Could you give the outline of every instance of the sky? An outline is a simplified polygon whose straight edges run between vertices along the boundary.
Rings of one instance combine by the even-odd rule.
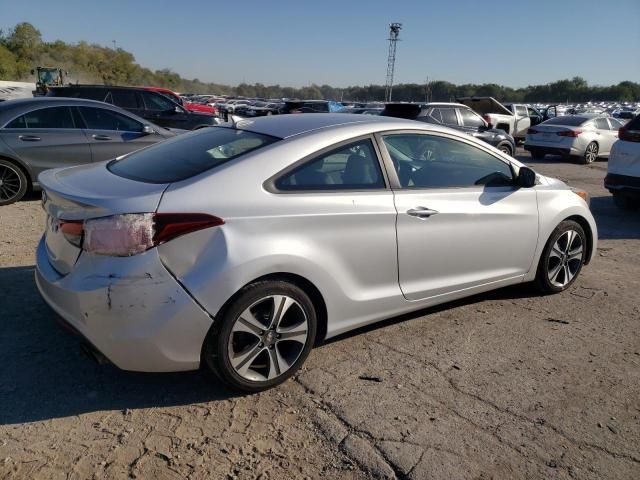
[[[609,85],[625,80],[640,81],[640,0],[513,0],[509,2],[481,2],[468,0],[360,1],[255,0],[233,1],[96,0],[30,1],[0,0],[0,28],[5,30],[20,22],[30,22],[40,30],[45,41],[87,42],[110,46],[116,45],[134,54],[138,64],[153,69],[170,68],[184,77],[231,85],[256,82],[298,87],[311,84],[328,84],[339,87],[385,83],[388,51],[388,25],[393,21],[403,23],[397,50],[395,83],[424,83],[427,78],[455,83],[491,83],[519,87],[579,76],[596,85]]]

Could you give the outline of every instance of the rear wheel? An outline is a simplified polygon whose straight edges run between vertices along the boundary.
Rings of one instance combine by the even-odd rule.
[[[507,143],[500,143],[497,148],[504,153],[510,156],[514,155],[513,154],[511,146]]]
[[[582,164],[590,164],[594,162],[597,158],[598,154],[598,146],[596,142],[590,142],[587,146],[584,155],[580,159]]]
[[[26,176],[20,168],[11,162],[0,159],[0,205],[7,205],[15,202],[21,199],[27,191],[28,187],[28,181]]]
[[[248,285],[216,320],[205,341],[203,348],[203,361],[218,377],[234,389],[250,392],[265,390],[283,382],[294,374],[306,359],[314,343],[317,325],[316,314],[312,302],[303,290],[296,286],[282,281],[265,281]]]
[[[586,258],[587,248],[586,235],[583,228],[577,222],[570,220],[565,220],[558,225],[551,235],[544,249],[540,259],[536,279],[536,284],[543,293],[557,293],[567,289],[575,280],[580,272]]]

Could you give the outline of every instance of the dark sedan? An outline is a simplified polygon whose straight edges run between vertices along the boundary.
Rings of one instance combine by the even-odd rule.
[[[21,199],[28,190],[38,187],[38,174],[46,169],[70,166],[108,160],[176,135],[176,133],[155,125],[119,108],[100,102],[79,99],[39,97],[27,99],[13,100],[0,103],[0,205],[10,204]]]

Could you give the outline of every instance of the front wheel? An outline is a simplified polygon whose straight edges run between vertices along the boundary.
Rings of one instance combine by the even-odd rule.
[[[577,279],[586,258],[587,248],[586,235],[581,225],[571,220],[565,220],[558,225],[551,235],[542,253],[539,263],[536,279],[537,286],[544,293],[557,293],[567,289]]]
[[[316,313],[313,304],[306,293],[295,285],[281,281],[263,281],[246,286],[236,298],[215,321],[212,329],[207,336],[203,348],[203,361],[219,378],[234,389],[250,392],[258,392],[282,383],[298,370],[307,357],[314,343],[317,326]]]

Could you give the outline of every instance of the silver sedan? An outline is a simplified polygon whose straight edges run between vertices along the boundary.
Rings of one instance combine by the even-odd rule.
[[[534,281],[544,293],[562,292],[573,283],[596,249],[597,231],[584,192],[574,191],[560,181],[537,174],[509,156],[464,133],[434,125],[393,118],[342,114],[286,115],[242,121],[187,134],[109,162],[44,172],[40,177],[48,224],[37,250],[36,284],[50,306],[91,344],[94,351],[125,370],[172,371],[209,367],[227,384],[246,391],[259,391],[284,381],[298,369],[315,343],[390,317],[513,284]]]
[[[572,156],[578,158],[581,163],[586,164],[592,163],[598,158],[608,158],[613,143],[618,139],[618,131],[623,125],[619,120],[607,116],[583,114],[556,117],[534,127],[528,129],[525,141],[524,148],[530,152],[533,158],[540,159],[547,154],[553,154],[568,157]]]
[[[31,189],[38,188],[37,176],[46,169],[83,164],[111,159],[174,136],[176,133],[150,123],[120,108],[101,102],[90,100],[63,98],[38,97],[27,99],[12,100],[0,103],[0,206],[18,201]]]

